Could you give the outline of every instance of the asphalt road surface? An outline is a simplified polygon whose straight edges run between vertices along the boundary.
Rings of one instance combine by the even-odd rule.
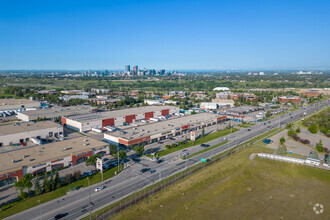
[[[91,200],[91,205],[92,211],[113,203],[142,189],[147,186],[156,182],[162,178],[168,177],[179,171],[183,170],[187,167],[200,163],[200,158],[209,158],[236,146],[243,142],[248,140],[279,126],[283,127],[288,123],[299,119],[304,112],[308,114],[312,113],[330,104],[328,100],[322,104],[317,105],[315,104],[289,113],[271,120],[264,125],[264,122],[259,122],[254,126],[252,126],[250,131],[246,128],[241,128],[240,131],[227,135],[229,142],[223,145],[203,153],[185,161],[176,158],[181,151],[170,154],[161,158],[166,160],[159,164],[145,157],[143,157],[139,163],[134,163],[132,167],[128,167],[118,175],[101,183],[96,184],[88,188],[81,189],[64,196],[8,217],[7,219],[23,220],[30,219],[54,219],[54,216],[61,213],[69,213],[64,219],[79,219],[89,214],[89,197]],[[191,154],[204,149],[199,146],[193,146],[185,151]],[[157,170],[152,175],[148,172],[140,174],[140,169],[147,167]],[[207,142],[212,146],[222,142],[223,140],[220,138]],[[95,192],[95,188],[99,186],[105,186],[106,188],[99,192]]]

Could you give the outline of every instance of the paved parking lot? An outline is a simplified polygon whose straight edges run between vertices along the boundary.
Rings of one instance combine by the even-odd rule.
[[[273,149],[277,149],[279,144],[279,141],[281,137],[284,137],[286,141],[285,144],[287,146],[287,150],[288,152],[292,151],[292,153],[297,154],[303,155],[305,156],[309,156],[310,151],[314,150],[314,148],[310,146],[307,146],[288,137],[287,134],[288,129],[286,129],[281,132],[269,138],[273,141],[273,142],[267,145],[266,146]],[[311,133],[310,133],[306,136],[302,135],[304,134],[300,134],[297,136],[310,140]],[[319,153],[319,158],[322,159],[324,159],[324,155],[320,154]]]

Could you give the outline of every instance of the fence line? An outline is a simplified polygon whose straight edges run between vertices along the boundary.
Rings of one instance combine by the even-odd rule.
[[[129,196],[112,206],[110,204],[109,208],[100,214],[92,216],[92,219],[98,220],[103,219],[107,219],[125,209],[130,207],[162,190],[166,188],[199,171],[200,170],[205,168],[245,148],[250,145],[245,145],[243,146],[234,148],[223,153],[223,155],[213,157],[211,161],[204,163],[199,163],[196,165],[180,172],[172,176],[170,176],[138,192],[133,195]]]

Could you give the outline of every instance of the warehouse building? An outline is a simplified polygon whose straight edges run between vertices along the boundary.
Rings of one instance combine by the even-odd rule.
[[[44,109],[36,110],[32,111],[18,112],[17,117],[19,120],[26,121],[37,121],[38,119],[53,120],[57,119],[60,117],[65,117],[73,115],[78,115],[90,113],[95,112],[98,110],[89,106],[71,106],[69,107],[56,107],[48,109]]]
[[[150,120],[150,118],[156,118],[160,116],[168,116],[173,114],[179,112],[179,108],[172,106],[144,106],[146,107],[131,108],[127,109],[102,112],[97,113],[80,115],[69,117],[62,117],[62,124],[75,131],[84,132],[92,130],[92,128],[102,128],[108,126],[114,126],[118,127],[127,125],[136,122],[143,120]]]
[[[40,102],[38,102],[26,99],[0,99],[0,111],[7,111],[20,110],[24,110],[27,108],[40,108],[41,106]]]
[[[111,132],[104,133],[104,140],[112,144],[127,146],[132,146],[142,144],[146,145],[148,144],[157,142],[164,139],[179,135],[185,134],[191,131],[201,129],[204,127],[209,126],[226,121],[227,116],[220,116],[216,114],[204,113],[181,117],[179,117],[165,120],[160,122],[151,122],[145,125],[130,128]]]
[[[16,144],[25,145],[27,141],[32,141],[32,138],[36,138],[38,139],[43,138],[54,137],[58,137],[63,134],[63,127],[56,123],[48,121],[43,121],[41,122],[33,123],[29,122],[21,123],[16,123],[14,124],[1,126],[0,133],[0,147]]]
[[[53,170],[73,165],[76,165],[85,161],[89,157],[96,154],[100,154],[102,155],[109,154],[108,144],[89,137],[80,137],[73,139],[50,143],[45,145],[22,149],[20,150],[12,151],[0,154],[1,167],[0,170],[0,186],[6,185],[14,182],[22,178],[26,173],[39,174]]]

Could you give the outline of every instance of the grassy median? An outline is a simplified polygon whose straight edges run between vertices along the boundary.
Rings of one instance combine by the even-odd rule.
[[[88,186],[88,182],[87,177],[83,179],[79,180],[50,192],[46,193],[36,196],[27,198],[1,207],[0,218],[1,219],[33,207],[39,205],[38,201],[39,199],[41,203],[45,203],[65,195],[69,190],[70,187],[74,187],[79,188]],[[108,179],[114,176],[115,176],[115,172],[118,171],[118,167],[116,167],[109,170],[105,171],[104,170],[103,176],[104,174],[104,180]],[[98,173],[94,175],[89,177],[90,179],[90,185],[92,185],[101,182],[102,179],[101,174],[102,173]]]

